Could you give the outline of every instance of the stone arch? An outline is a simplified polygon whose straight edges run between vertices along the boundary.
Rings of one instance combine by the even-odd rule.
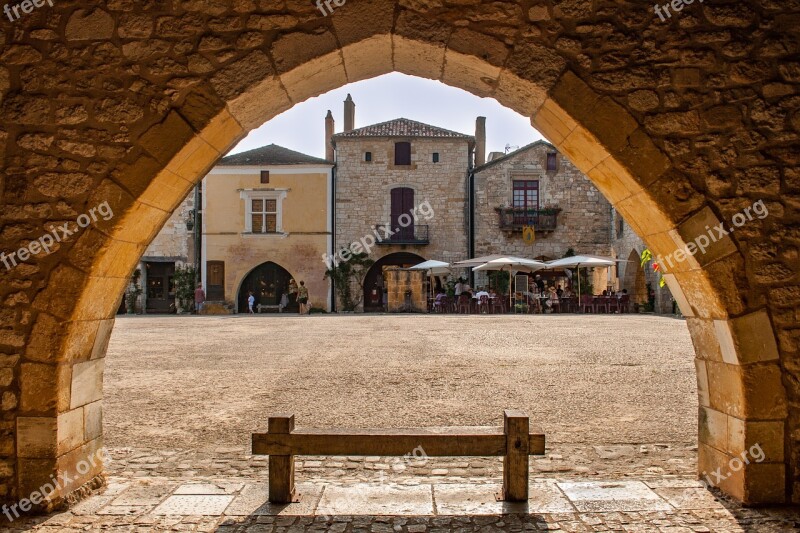
[[[747,137],[741,111],[732,104],[709,104],[692,100],[707,72],[686,57],[666,66],[658,43],[665,35],[637,9],[608,8],[630,43],[616,54],[622,59],[638,50],[637,67],[615,73],[587,61],[598,38],[612,46],[597,10],[586,6],[533,7],[526,13],[517,4],[446,7],[381,0],[348,3],[323,20],[311,5],[290,5],[281,15],[259,13],[255,7],[228,8],[223,1],[157,16],[141,6],[113,6],[88,14],[58,3],[52,10],[70,19],[60,38],[71,61],[81,62],[79,76],[98,82],[87,110],[85,84],[61,83],[57,99],[47,100],[54,87],[32,81],[52,66],[52,84],[67,75],[43,51],[51,51],[34,18],[16,23],[20,38],[36,44],[0,44],[8,68],[0,68],[0,96],[4,96],[0,143],[5,149],[3,190],[4,219],[24,222],[0,238],[6,249],[17,249],[37,235],[31,223],[55,222],[107,199],[117,216],[92,228],[30,269],[13,271],[14,290],[5,290],[4,326],[22,321],[3,336],[20,404],[9,411],[14,429],[3,436],[8,474],[1,485],[8,500],[31,493],[55,473],[68,471],[103,445],[99,427],[103,360],[119,295],[141,253],[188,191],[217,160],[250,130],[299,102],[352,82],[393,71],[434,79],[498,101],[524,115],[603,192],[658,257],[673,257],[708,226],[716,226],[765,190],[777,219],[755,225],[747,235],[720,238],[703,256],[690,257],[667,269],[666,280],[688,320],[696,350],[700,412],[699,471],[714,471],[758,440],[766,442],[766,461],[747,466],[720,484],[723,490],[747,503],[783,502],[793,494],[799,444],[787,437],[796,424],[789,418],[785,385],[795,379],[778,358],[797,358],[797,342],[787,330],[800,297],[766,238],[770,229],[788,225],[775,191],[785,183],[797,195],[796,126],[769,118],[759,85],[769,76],[750,65],[729,66],[740,73],[736,86],[719,91],[723,95],[756,84],[749,118],[783,133],[759,172],[752,164],[737,182],[732,175],[735,159],[726,149],[732,136],[744,150],[758,141]],[[730,15],[722,7],[698,6],[703,19],[691,31],[718,34],[720,28],[747,28],[762,10],[754,0]],[[22,166],[42,167],[54,153],[73,161],[81,171],[29,178]],[[686,163],[687,144],[704,132],[704,143],[724,156],[705,153],[697,168]],[[747,265],[770,261],[782,282],[769,285]],[[785,51],[769,54],[769,62],[786,61],[792,49],[787,33],[776,26],[774,51],[785,36]],[[59,131],[83,123],[92,128],[90,142],[77,142]],[[73,492],[100,473],[98,466],[61,488],[56,498]],[[225,51],[221,65],[196,52],[199,48]],[[669,34],[683,43],[692,41],[684,29],[673,25]],[[654,80],[668,78],[679,91],[667,91]],[[772,24],[776,9],[759,17],[760,26]],[[124,61],[146,63],[146,71],[125,67]],[[25,274],[38,276],[39,286],[25,286]],[[70,55],[70,51],[89,49],[98,54]],[[209,38],[199,42],[198,32],[208,30]],[[770,88],[772,99],[781,96],[779,88]],[[571,36],[556,40],[557,28]],[[794,79],[790,65],[783,78]]]
[[[247,304],[243,305],[245,298],[244,291],[248,289],[247,284],[258,271],[269,270],[269,273],[276,275],[278,286],[275,288],[279,291],[283,288],[288,289],[289,280],[294,278],[290,271],[280,264],[273,261],[265,261],[253,267],[237,280],[234,284],[236,288],[235,312],[240,313],[247,313]],[[265,294],[256,294],[256,305],[260,304],[267,305],[278,305],[280,302],[281,295],[277,293],[273,295]],[[282,287],[284,280],[286,286]],[[265,298],[270,300],[261,300]]]
[[[629,255],[628,259],[628,263],[624,264],[624,273],[622,285],[621,289],[627,289],[629,295],[633,304],[640,304],[647,301],[646,279],[644,270],[640,266],[640,253],[634,248]]]

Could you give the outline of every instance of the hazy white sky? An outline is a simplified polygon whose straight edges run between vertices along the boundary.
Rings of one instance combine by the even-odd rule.
[[[467,92],[430,80],[394,73],[345,86],[302,103],[276,117],[251,133],[230,152],[236,153],[274,143],[315,157],[324,157],[324,119],[329,109],[334,113],[337,134],[343,130],[343,102],[349,92],[356,103],[356,128],[399,118],[406,118],[471,135],[475,133],[475,121],[478,116],[487,116],[487,154],[493,151],[504,152],[507,144],[513,147],[521,147],[542,138],[526,118],[502,106],[495,99],[477,97]]]

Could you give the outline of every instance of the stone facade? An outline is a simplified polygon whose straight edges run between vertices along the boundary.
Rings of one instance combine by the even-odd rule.
[[[570,247],[578,254],[610,255],[609,229],[611,206],[595,185],[562,154],[547,142],[541,141],[475,169],[475,257],[500,254],[531,258],[543,258],[547,260],[562,258]],[[557,218],[557,225],[554,231],[537,231],[532,245],[525,242],[521,231],[508,231],[501,229],[497,208],[512,206],[513,180],[533,180],[539,183],[539,207],[560,209]],[[547,153],[557,153],[557,164],[555,172],[546,170]]]
[[[699,472],[723,469],[752,442],[765,443],[766,461],[746,465],[719,485],[722,490],[746,503],[800,502],[800,274],[798,226],[800,198],[800,52],[794,24],[799,12],[794,2],[743,0],[735,3],[695,2],[662,23],[653,13],[652,4],[574,1],[540,3],[367,0],[348,2],[324,18],[313,3],[214,2],[148,3],[114,0],[91,9],[57,1],[0,28],[0,248],[8,252],[28,245],[52,225],[72,221],[88,207],[108,200],[116,216],[73,236],[51,251],[0,272],[0,391],[5,399],[0,422],[0,498],[13,501],[31,494],[55,475],[70,473],[103,444],[87,414],[102,397],[102,363],[120,298],[141,255],[174,210],[207,171],[249,131],[299,102],[347,84],[394,71],[436,80],[495,100],[529,118],[538,130],[592,180],[658,256],[676,254],[700,234],[761,199],[771,215],[719,239],[705,252],[669,269],[664,275],[688,322],[696,350],[699,408]],[[55,503],[98,476],[103,468],[96,464],[50,497]]]
[[[418,218],[417,226],[427,226],[428,243],[423,244],[377,244],[369,256],[376,261],[399,252],[411,252],[423,258],[454,262],[467,258],[468,246],[466,229],[468,177],[467,173],[471,156],[470,142],[466,139],[396,138],[348,138],[336,137],[337,168],[336,172],[335,249],[339,249],[368,236],[375,236],[376,227],[391,224],[391,190],[400,187],[414,189],[413,206],[417,208]],[[395,142],[403,140],[411,141],[411,167],[395,167],[394,162]],[[372,152],[372,162],[365,162],[365,152]],[[439,153],[439,163],[433,163],[433,153]],[[384,230],[378,230],[378,235],[385,236]]]

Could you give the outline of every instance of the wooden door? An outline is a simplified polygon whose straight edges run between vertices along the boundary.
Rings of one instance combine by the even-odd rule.
[[[224,261],[207,261],[207,286],[206,297],[208,301],[225,301],[225,265]]]

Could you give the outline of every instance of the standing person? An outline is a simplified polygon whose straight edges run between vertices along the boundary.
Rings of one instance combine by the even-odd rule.
[[[289,304],[292,310],[297,302],[297,297],[298,289],[297,284],[293,278],[289,280],[288,292]]]
[[[462,278],[458,278],[458,280],[456,284],[454,289],[455,293],[454,294],[457,299],[459,295],[460,296],[463,291],[463,287]]]
[[[195,307],[195,311],[198,315],[202,310],[203,306],[206,300],[206,296],[204,291],[202,287],[202,283],[198,283],[194,295]]]
[[[309,314],[308,303],[309,294],[308,290],[305,286],[304,281],[300,281],[300,285],[298,290],[299,315]]]
[[[249,314],[255,314],[254,311],[255,298],[252,291],[250,293],[249,291],[248,302],[248,309]]]

